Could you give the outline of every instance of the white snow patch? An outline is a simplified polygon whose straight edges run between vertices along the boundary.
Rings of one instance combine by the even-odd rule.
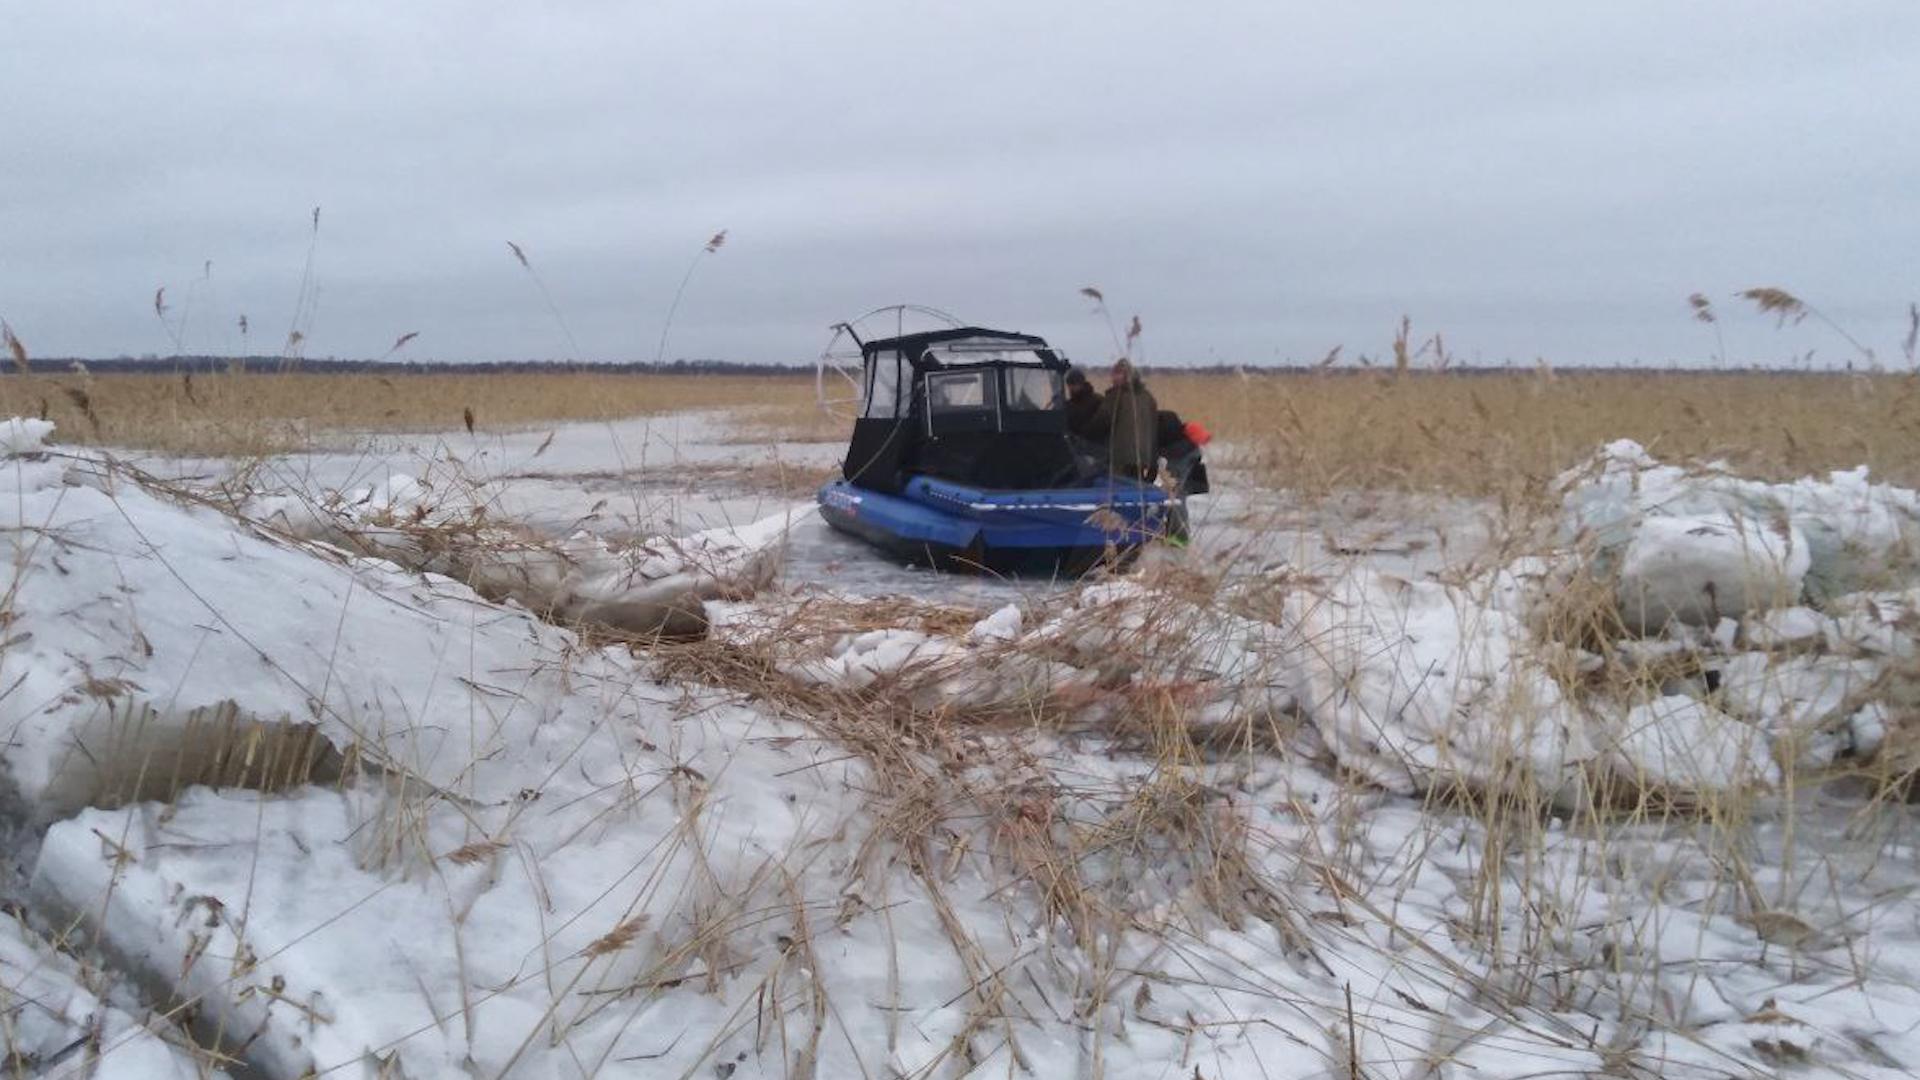
[[[1303,590],[1288,599],[1286,607],[1303,707],[1342,764],[1390,790],[1408,794],[1435,783],[1459,782],[1488,788],[1529,781],[1547,795],[1559,794],[1572,777],[1570,767],[1592,756],[1581,718],[1544,667],[1529,657],[1531,634],[1520,618],[1491,607],[1467,590],[1431,582],[1404,581],[1358,568],[1321,590]]]
[[[1890,721],[1889,707],[1884,702],[1868,702],[1850,716],[1848,720],[1848,739],[1852,752],[1862,758],[1871,758],[1884,743]]]
[[[1795,649],[1825,642],[1832,630],[1832,620],[1820,612],[1806,606],[1790,606],[1752,613],[1743,621],[1740,638],[1749,647],[1762,650]]]
[[[1853,740],[1846,730],[1845,718],[1860,709],[1878,688],[1883,665],[1871,660],[1852,660],[1836,656],[1778,656],[1749,652],[1730,657],[1721,670],[1721,692],[1728,710],[1764,731],[1781,746],[1781,755],[1803,767],[1824,767],[1851,747]]]
[[[1810,562],[1807,541],[1793,528],[1729,515],[1677,517],[1649,517],[1639,525],[1625,549],[1619,572],[1618,592],[1624,618],[1631,627],[1654,631],[1673,621],[1710,627],[1724,617],[1796,603]]]
[[[1803,574],[1806,591],[1816,600],[1838,596],[1915,571],[1915,538],[1920,536],[1920,493],[1871,481],[1865,467],[1779,484],[1743,479],[1721,465],[1682,467],[1659,462],[1631,439],[1608,444],[1592,460],[1563,474],[1557,483],[1563,494],[1564,536],[1590,538],[1604,555],[1617,555],[1648,521],[1662,518],[1731,519],[1803,538],[1806,555]],[[1744,552],[1755,553],[1772,549],[1768,541],[1742,543]],[[1785,570],[1800,558],[1791,551],[1772,561]]]
[[[1782,824],[1759,815],[1734,838],[1692,822],[1517,818],[1497,843],[1476,818],[1355,785],[1325,769],[1312,743],[1390,792],[1521,783],[1564,797],[1596,767],[1681,790],[1769,786],[1810,725],[1838,753],[1868,754],[1894,715],[1864,671],[1897,656],[1912,624],[1892,592],[1850,599],[1808,589],[1834,633],[1791,635],[1793,655],[1721,653],[1761,645],[1767,613],[1633,643],[1644,664],[1706,670],[1650,703],[1561,690],[1546,661],[1565,656],[1527,621],[1558,568],[1530,562],[1443,584],[1375,572],[1276,575],[1210,596],[1131,579],[959,617],[835,627],[817,592],[708,601],[714,633],[798,680],[849,690],[848,704],[945,710],[1047,699],[1085,724],[949,724],[957,751],[906,781],[824,734],[738,705],[477,595],[425,562],[416,526],[493,528],[425,481],[375,484],[309,523],[357,530],[356,557],[174,504],[106,473],[15,468],[10,556],[25,569],[0,669],[7,783],[66,800],[88,796],[57,784],[132,705],[161,728],[222,707],[267,724],[304,722],[372,765],[341,785],[276,794],[191,787],[171,802],[85,810],[46,833],[33,886],[41,907],[76,916],[108,957],[169,993],[199,996],[204,1017],[269,1074],[836,1076],[1023,1072],[1035,1075],[1262,1075],[1389,1074],[1429,1048],[1482,1073],[1651,1069],[1673,1078],[1772,1068],[1758,1041],[1791,1031],[1817,1067],[1890,1075],[1920,1059],[1912,918],[1913,852],[1898,833],[1861,840],[1800,805],[1788,831],[1820,859],[1783,859]],[[1137,702],[1180,702],[1193,723],[1297,725],[1297,742],[1159,762],[1093,721]],[[765,522],[724,535],[620,547],[584,533],[571,553],[606,579],[605,600],[686,573],[699,554],[752,561],[785,527]],[[1078,914],[1018,853],[1076,837],[1092,842],[1065,865],[1113,921]],[[555,594],[579,567],[533,545],[485,564]],[[1702,498],[1686,515],[1743,530],[1772,516]],[[1192,848],[1237,837],[1245,862],[1195,866]],[[890,762],[922,754],[921,733],[879,727]],[[1719,858],[1738,841],[1752,889],[1729,888]],[[1619,532],[1619,556],[1650,519],[1676,516],[1640,506]],[[1246,909],[1223,918],[1201,899],[1221,886]],[[1137,827],[1171,807],[1185,815],[1172,833]],[[424,574],[373,557],[388,546]],[[1754,894],[1793,912],[1750,910]]]
[[[125,993],[109,973],[85,967],[73,957],[58,951],[13,915],[0,915],[0,1071],[9,1077],[88,1077],[94,1080],[220,1080],[227,1074],[210,1066],[179,1030],[160,1017],[138,1018],[112,999]]]
[[[250,501],[246,513],[301,538],[328,542],[394,561],[402,566],[464,580],[492,599],[511,599],[527,608],[577,622],[599,624],[639,633],[697,634],[703,629],[701,607],[704,600],[750,596],[772,580],[780,562],[784,538],[797,523],[816,512],[812,504],[797,504],[751,523],[707,529],[681,538],[657,537],[616,545],[584,529],[557,540],[488,517],[488,502],[465,476],[444,477],[438,482],[394,474],[373,485],[312,500],[284,495],[264,495]]]
[[[0,422],[0,455],[15,456],[37,453],[43,451],[45,442],[55,429],[55,425],[50,421],[38,419],[13,417]]]
[[[1019,637],[1024,624],[1023,615],[1017,605],[1009,604],[999,609],[976,624],[967,632],[966,640],[975,643],[1009,641]]]
[[[0,727],[9,745],[0,763],[0,787],[42,822],[91,801],[162,796],[175,781],[169,757],[147,758],[157,746],[187,747],[185,758],[211,758],[232,747],[191,747],[197,734],[256,724],[310,723],[343,754],[380,770],[480,800],[506,799],[526,785],[526,762],[501,763],[502,748],[563,760],[574,737],[557,719],[598,716],[597,702],[577,692],[581,673],[611,678],[626,667],[613,654],[582,652],[573,637],[524,612],[495,606],[445,578],[405,573],[382,561],[351,558],[281,542],[212,511],[171,502],[84,464],[71,469],[73,484],[51,481],[0,500],[0,556],[16,569],[8,647],[0,652]]]
[[[1757,783],[1770,786],[1779,782],[1780,771],[1769,755],[1769,744],[1761,732],[1695,699],[1682,696],[1668,696],[1630,708],[1613,743],[1616,769],[1644,784],[1679,791],[1711,791],[1743,787]]]

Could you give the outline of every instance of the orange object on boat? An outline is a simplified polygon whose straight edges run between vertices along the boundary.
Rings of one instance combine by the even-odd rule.
[[[1190,421],[1185,424],[1184,429],[1187,439],[1197,446],[1204,446],[1212,440],[1212,433],[1197,421]]]

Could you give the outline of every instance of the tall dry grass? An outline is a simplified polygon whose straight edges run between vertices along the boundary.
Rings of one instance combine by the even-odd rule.
[[[322,374],[290,373],[11,375],[0,379],[0,415],[40,416],[56,422],[62,442],[133,447],[180,454],[247,455],[302,449],[366,433],[454,430],[468,424],[493,432],[564,421],[597,422],[699,408],[776,408],[784,413],[805,414],[813,400],[811,380],[799,377],[646,375],[581,373],[527,374]]]
[[[1543,370],[1511,373],[1289,371],[1240,375],[1160,372],[1148,380],[1162,406],[1203,422],[1220,437],[1215,461],[1240,466],[1261,483],[1313,493],[1348,488],[1436,491],[1494,497],[1536,486],[1612,439],[1633,438],[1670,460],[1725,458],[1745,473],[1777,479],[1866,463],[1882,480],[1920,485],[1920,380],[1904,376],[1859,374],[1554,372]],[[344,433],[455,430],[467,422],[493,432],[567,421],[602,421],[696,408],[734,409],[736,437],[744,441],[839,441],[848,434],[848,421],[817,409],[811,375],[457,374],[10,375],[0,379],[0,415],[45,416],[59,424],[61,440],[195,454],[269,453],[322,444]]]
[[[1920,380],[1904,376],[1855,374],[1539,372],[1509,374],[1300,372],[1235,376],[1164,374],[1149,383],[1163,406],[1204,422],[1229,445],[1220,453],[1287,487],[1317,491],[1353,487],[1448,491],[1471,495],[1495,495],[1546,480],[1611,440],[1630,437],[1670,460],[1725,458],[1745,473],[1777,479],[1866,463],[1879,478],[1910,485],[1920,481]]]

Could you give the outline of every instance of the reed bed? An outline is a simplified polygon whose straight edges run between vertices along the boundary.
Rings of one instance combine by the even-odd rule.
[[[798,413],[811,407],[812,380],[723,375],[648,375],[557,372],[550,374],[322,374],[293,371],[284,373],[9,375],[0,379],[0,414],[44,417],[57,423],[62,442],[130,447],[190,455],[251,455],[339,445],[369,433],[449,431],[469,426],[488,431],[509,431],[558,422],[600,422],[693,409],[779,405]]]
[[[1775,479],[1865,464],[1882,480],[1920,484],[1920,378],[1880,374],[1554,372],[1540,370],[1499,373],[1298,371],[1229,374],[1160,372],[1148,380],[1163,406],[1204,422],[1221,438],[1216,459],[1243,468],[1263,483],[1312,491],[1371,487],[1496,496],[1540,483],[1612,439],[1632,438],[1669,460],[1725,459],[1744,473]],[[839,441],[850,423],[817,407],[811,373],[782,376],[592,374],[314,374],[295,371],[281,374],[11,375],[0,379],[0,414],[45,416],[59,424],[62,441],[137,447],[183,454],[269,453],[336,444],[357,434],[460,429],[513,430],[561,422],[594,422],[699,408],[732,410],[740,441]]]
[[[1338,372],[1232,376],[1164,375],[1150,382],[1163,406],[1207,423],[1230,446],[1225,456],[1289,487],[1313,490],[1358,487],[1443,491],[1494,497],[1540,483],[1589,456],[1601,443],[1624,438],[1640,442],[1665,461],[1725,459],[1743,473],[1775,480],[1866,464],[1877,478],[1907,485],[1920,481],[1920,378],[1879,374],[1549,372],[1543,370],[1505,373],[1412,372],[1404,375]]]

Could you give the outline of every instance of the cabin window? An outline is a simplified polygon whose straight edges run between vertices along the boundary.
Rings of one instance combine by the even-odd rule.
[[[1064,399],[1059,373],[1044,368],[1032,367],[1009,367],[1004,370],[1004,382],[1007,409],[1014,411],[1046,411],[1060,408]]]
[[[890,419],[899,416],[901,412],[898,406],[899,368],[898,354],[894,352],[876,353],[868,365],[867,400],[862,415],[868,418]]]
[[[1042,359],[1032,347],[994,339],[963,339],[934,346],[928,350],[928,356],[942,366],[961,367],[993,363],[1004,364],[1036,364]]]
[[[984,370],[935,373],[928,375],[926,381],[930,412],[934,415],[962,412],[976,412],[993,408],[994,403],[989,395],[989,371]]]

